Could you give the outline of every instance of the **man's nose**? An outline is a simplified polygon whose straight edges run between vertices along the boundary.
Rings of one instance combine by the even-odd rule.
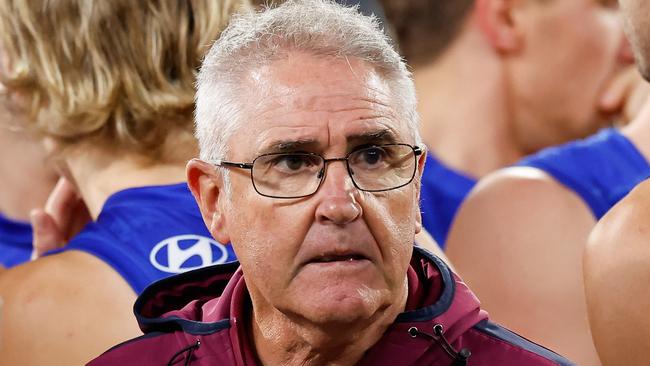
[[[317,195],[319,199],[318,206],[315,213],[317,222],[328,223],[339,225],[343,225],[352,222],[361,216],[362,210],[358,200],[360,195],[359,190],[355,187],[347,170],[346,162],[342,161],[330,162],[326,170],[324,180]]]

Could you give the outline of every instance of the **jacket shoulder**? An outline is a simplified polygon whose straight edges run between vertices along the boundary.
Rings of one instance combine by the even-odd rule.
[[[488,320],[483,320],[475,325],[470,331],[471,337],[476,339],[474,342],[468,343],[469,350],[472,351],[472,359],[479,364],[491,365],[498,360],[503,360],[498,364],[505,365],[519,365],[523,364],[533,366],[541,365],[556,366],[575,366],[574,363],[552,351],[529,340],[499,325]],[[473,350],[469,344],[474,344],[477,346]],[[484,359],[485,364],[478,359]]]
[[[182,331],[172,332],[152,332],[124,342],[111,348],[90,362],[87,366],[110,366],[114,365],[131,366],[173,364],[190,359],[193,365],[199,366],[204,365],[230,365],[235,364],[230,339],[228,335],[229,322],[223,322],[222,327],[211,334],[203,335],[194,335]],[[209,350],[202,345],[210,344]]]
[[[159,352],[159,348],[170,341],[168,333],[158,332],[154,333],[149,333],[126,341],[116,345],[106,351],[88,363],[87,366],[114,365],[141,365],[150,362],[155,362],[162,363],[164,358],[165,351]]]

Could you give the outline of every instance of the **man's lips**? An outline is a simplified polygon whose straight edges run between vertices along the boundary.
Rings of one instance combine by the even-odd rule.
[[[347,254],[332,254],[319,256],[312,259],[306,263],[321,263],[342,262],[350,262],[354,261],[367,260],[368,258],[363,255],[355,253],[351,253]]]
[[[315,225],[309,231],[296,254],[293,269],[294,275],[301,271],[304,267],[309,267],[313,265],[337,268],[343,264],[347,268],[352,268],[351,265],[367,265],[372,263],[377,264],[381,261],[381,255],[378,246],[368,230],[354,229],[356,230],[339,230],[319,225]]]

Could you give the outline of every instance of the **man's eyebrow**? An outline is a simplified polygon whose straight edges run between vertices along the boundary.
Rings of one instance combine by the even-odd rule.
[[[398,143],[397,137],[393,131],[389,129],[383,129],[383,130],[361,133],[359,134],[351,135],[346,138],[349,144],[354,143],[354,144],[373,143]]]
[[[297,140],[275,140],[268,144],[266,144],[259,150],[259,154],[278,153],[301,151],[307,151],[313,149],[318,145],[318,141],[315,139],[299,139]]]

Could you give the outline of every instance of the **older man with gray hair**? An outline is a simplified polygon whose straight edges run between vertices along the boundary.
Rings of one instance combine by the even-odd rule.
[[[240,262],[199,270],[153,284],[134,305],[140,326],[147,335],[112,349],[90,364],[94,365],[355,365],[570,365],[565,359],[490,322],[475,297],[438,257],[412,245],[420,229],[419,186],[425,155],[418,132],[415,94],[410,74],[373,19],[327,0],[290,0],[276,8],[237,17],[210,50],[199,76],[196,118],[202,158],[188,163],[187,177],[208,228],[220,242],[232,242]]]

